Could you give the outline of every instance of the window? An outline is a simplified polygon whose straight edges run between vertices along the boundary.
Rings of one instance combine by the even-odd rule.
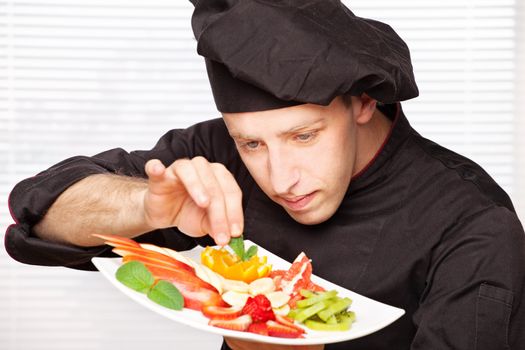
[[[147,0],[0,0],[0,163],[0,228],[11,224],[7,206],[8,193],[15,183],[67,157],[78,154],[90,155],[119,145],[129,150],[150,148],[165,131],[217,116],[201,56],[197,56],[190,26],[192,7],[189,1]],[[525,91],[523,65],[517,65],[523,57],[525,35],[518,19],[525,11],[513,0],[443,0],[417,1],[355,0],[347,3],[357,15],[382,20],[392,25],[410,46],[421,96],[402,105],[413,126],[424,135],[477,161],[507,190],[521,209],[521,218],[525,216],[525,190],[518,180],[525,177],[525,142],[518,135],[525,134],[525,123],[518,116],[525,111],[518,102]],[[89,349],[163,347],[184,345],[185,349],[219,348],[220,339],[175,324],[149,312],[123,297],[98,274],[55,268],[25,266],[12,261],[0,250],[0,277],[3,287],[0,293],[0,348],[8,350],[23,349]]]

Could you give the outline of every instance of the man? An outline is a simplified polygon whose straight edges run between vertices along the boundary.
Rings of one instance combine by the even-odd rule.
[[[198,43],[198,52],[204,56],[217,108],[224,118],[201,123],[185,130],[173,130],[164,135],[152,150],[130,152],[114,149],[92,157],[73,157],[15,186],[9,200],[16,223],[6,234],[6,249],[17,261],[92,270],[91,257],[108,255],[108,250],[91,233],[113,233],[184,250],[198,244],[226,244],[232,236],[243,235],[289,261],[303,250],[311,258],[317,275],[361,294],[404,309],[407,313],[392,325],[371,335],[345,343],[325,345],[326,349],[525,349],[525,309],[522,305],[525,293],[525,247],[523,229],[506,194],[479,166],[468,160],[425,139],[412,130],[398,102],[418,95],[407,46],[386,24],[356,17],[337,0],[313,0],[298,5],[289,0],[194,1],[193,27]],[[245,349],[264,348],[264,345],[228,339],[222,348]]]

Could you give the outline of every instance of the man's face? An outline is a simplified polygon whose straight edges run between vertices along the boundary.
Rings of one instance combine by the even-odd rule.
[[[340,205],[355,169],[357,152],[356,137],[356,124],[351,107],[346,107],[341,98],[337,98],[328,106],[308,104],[260,112],[224,113],[224,119],[230,134],[234,139],[242,160],[257,183],[267,196],[284,208],[293,219],[303,224],[315,224],[323,222],[332,216]]]

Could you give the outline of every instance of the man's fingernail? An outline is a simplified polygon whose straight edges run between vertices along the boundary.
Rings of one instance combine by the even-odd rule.
[[[150,167],[152,173],[154,174],[158,174],[162,171],[161,166],[161,165],[155,162],[156,163],[151,164]]]
[[[206,204],[208,200],[208,199],[207,195],[203,193],[202,193],[198,195],[198,200],[200,204]]]
[[[231,235],[235,237],[241,236],[242,232],[240,225],[236,224],[233,224],[231,228]]]
[[[215,239],[217,244],[223,246],[228,244],[229,238],[225,233],[220,233],[216,235],[216,239]]]

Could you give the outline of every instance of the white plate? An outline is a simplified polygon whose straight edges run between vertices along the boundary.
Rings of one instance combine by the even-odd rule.
[[[320,332],[307,329],[304,338],[298,338],[294,339],[265,336],[247,332],[232,331],[207,325],[209,320],[199,312],[189,309],[184,309],[180,311],[175,311],[159,305],[150,300],[143,294],[126,287],[115,278],[116,271],[121,264],[121,258],[92,258],[93,263],[98,269],[117,289],[138,303],[150,310],[177,322],[208,332],[229,337],[267,343],[289,345],[307,345],[336,343],[362,337],[377,331],[391,324],[406,312],[402,309],[375,301],[346,289],[313,275],[312,281],[328,290],[337,290],[339,296],[352,298],[353,302],[350,308],[356,315],[356,320],[349,331],[335,332]],[[258,246],[258,256],[266,255],[269,263],[273,265],[273,269],[288,269],[290,263]],[[203,249],[202,246],[180,253],[196,261],[200,261],[200,253]],[[250,241],[246,241],[247,246],[256,245]],[[315,272],[315,262],[313,262],[313,269]]]

